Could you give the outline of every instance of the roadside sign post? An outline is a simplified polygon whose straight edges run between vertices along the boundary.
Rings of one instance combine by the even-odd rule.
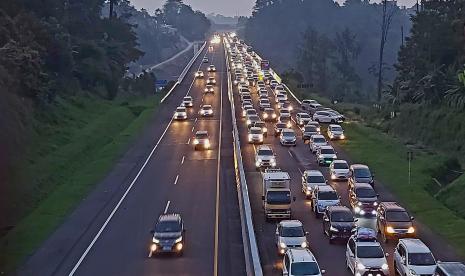
[[[156,92],[157,92],[163,89],[168,83],[168,81],[166,80],[156,80],[155,83]]]
[[[409,150],[407,153],[408,165],[408,184],[410,187],[411,183],[411,163],[413,159],[413,151]]]

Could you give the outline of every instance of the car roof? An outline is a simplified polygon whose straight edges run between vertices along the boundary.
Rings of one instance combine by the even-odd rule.
[[[465,264],[458,262],[438,262],[437,264],[440,269],[441,269],[450,275],[465,275]]]
[[[382,202],[379,204],[389,211],[406,211],[405,208],[401,207],[397,202]]]
[[[368,166],[367,165],[359,164],[353,164],[352,163],[351,168],[356,169],[368,169]]]
[[[184,99],[192,99],[192,96],[185,96]]]
[[[181,216],[179,214],[173,213],[171,214],[163,214],[159,216],[158,221],[158,222],[169,221],[176,221],[180,222],[181,220]]]
[[[295,133],[294,130],[289,128],[285,128],[284,130],[283,128],[283,132]]]
[[[336,124],[330,124],[329,126],[330,128],[335,127],[342,127],[340,125]]]
[[[259,127],[251,127],[250,130],[261,130],[261,128]]]
[[[272,108],[265,108],[264,111],[274,111],[274,109]]]
[[[284,227],[296,227],[303,226],[302,222],[298,220],[283,220],[279,222],[280,225]]]
[[[399,243],[400,243],[404,244],[406,249],[408,252],[409,253],[429,253],[432,251],[419,239],[409,238],[405,238],[403,239],[399,239]]]
[[[332,206],[328,206],[328,211],[333,212],[348,212],[352,214],[352,212],[348,207],[341,205],[334,205]]]
[[[308,175],[321,176],[319,175],[323,176],[322,172],[318,170],[307,170],[304,172]]]
[[[319,134],[316,134],[311,136],[314,138],[326,138],[324,136]]]
[[[368,183],[358,183],[358,182],[354,184],[354,188],[370,188],[374,190],[372,186]]]
[[[332,191],[336,192],[334,188],[329,185],[323,185],[321,186],[317,186],[316,189],[318,189],[320,191],[324,192],[328,192]]]
[[[208,136],[208,131],[202,130],[198,130],[200,131],[196,131],[196,135],[199,134],[199,135],[202,134],[207,134]]]
[[[334,149],[332,146],[328,145],[324,145],[319,147],[321,148],[319,149]]]
[[[317,262],[316,259],[313,254],[309,249],[299,248],[300,249],[294,248],[290,249],[289,249],[287,253],[290,257],[290,258],[293,263],[298,262]]]
[[[296,114],[300,116],[304,115],[309,116],[309,114],[304,112],[300,112]]]
[[[336,160],[335,160],[331,163],[342,163],[347,164],[349,163],[345,160],[338,159]]]
[[[206,104],[201,107],[205,108],[212,108],[212,105]]]
[[[267,145],[260,145],[257,147],[257,151],[260,150],[272,150],[271,146]]]

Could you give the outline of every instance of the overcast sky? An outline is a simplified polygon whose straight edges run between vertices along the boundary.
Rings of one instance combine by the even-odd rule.
[[[226,16],[243,15],[247,16],[251,15],[252,8],[256,0],[184,0],[184,4],[185,3],[189,5],[195,10],[199,10],[207,14],[210,13],[218,13]],[[153,13],[156,8],[160,8],[166,0],[130,0],[134,5],[137,9],[143,8],[147,9],[149,13]],[[404,5],[410,7],[417,2],[414,0],[398,0],[399,5]],[[338,2],[342,2],[345,0],[338,0]]]

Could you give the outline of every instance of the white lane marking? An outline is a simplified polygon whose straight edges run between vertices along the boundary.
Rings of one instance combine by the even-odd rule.
[[[290,150],[288,150],[289,155],[292,157],[293,157],[293,156]]]
[[[190,144],[191,138],[189,138],[187,142],[187,144]]]
[[[194,123],[196,123],[198,119],[199,118],[195,118]]]
[[[303,174],[302,170],[298,167],[298,169],[301,175],[302,174]]]
[[[195,128],[195,126],[193,126],[191,130],[191,132],[193,132]]]
[[[119,208],[126,197],[132,188],[147,165],[164,136],[171,125],[173,121],[172,117],[169,122],[164,131],[155,145],[148,156],[140,169],[132,181],[119,201],[95,236],[72,269],[68,276],[73,276],[87,255],[103,232],[114,215]],[[186,94],[187,97],[195,81],[194,77]],[[197,70],[198,71],[203,62],[201,62]],[[205,53],[204,57],[207,55]]]
[[[176,185],[178,181],[179,177],[179,175],[177,175],[174,182],[174,185]]]
[[[185,156],[183,156],[181,162],[181,166],[183,164],[185,160]]]
[[[168,201],[164,210],[164,214],[166,214],[168,210],[170,203],[170,201]]]

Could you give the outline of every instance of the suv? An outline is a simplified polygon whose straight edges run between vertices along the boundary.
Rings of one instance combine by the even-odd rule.
[[[310,198],[315,187],[319,186],[323,186],[327,185],[327,180],[326,180],[321,172],[317,170],[306,170],[302,175],[302,191],[306,196],[306,198]]]
[[[307,275],[322,276],[325,272],[325,270],[320,270],[318,263],[315,257],[312,252],[308,249],[289,249],[284,256],[283,261],[283,271],[282,275],[290,276],[299,275]]]
[[[349,171],[349,176],[348,183],[349,187],[355,184],[356,183],[367,183],[374,187],[374,176],[370,171],[368,166],[360,164],[354,164],[350,166]]]
[[[255,156],[255,164],[257,169],[259,169],[263,167],[272,167],[272,168],[276,167],[276,160],[275,155],[271,147],[267,145],[262,145],[257,148]]]
[[[318,150],[318,148],[322,146],[327,145],[327,142],[324,136],[322,135],[312,135],[310,138],[309,147],[313,154],[314,153]]]
[[[194,150],[204,149],[208,149],[210,148],[210,144],[208,132],[206,131],[197,131],[195,134],[193,142],[194,146]]]
[[[281,145],[286,146],[296,146],[296,139],[297,141],[296,135],[293,129],[287,128],[281,131],[280,137],[280,141]]]
[[[322,166],[327,165],[329,166],[333,161],[337,159],[337,154],[333,148],[334,147],[327,145],[323,145],[325,146],[320,146],[317,150],[316,156],[316,160],[318,164],[318,165]]]
[[[248,135],[248,139],[249,143],[254,144],[262,144],[264,139],[262,128],[252,126],[249,130]]]
[[[327,111],[316,111],[313,115],[313,120],[318,122],[325,123],[339,123],[343,122],[341,118],[337,115],[331,112]]]
[[[283,129],[287,128],[287,127],[286,123],[280,122],[278,121],[275,125],[274,129],[274,133],[275,137],[279,137]]]
[[[214,93],[214,86],[211,84],[207,84],[205,87],[204,91],[205,95],[207,93]]]
[[[314,100],[304,99],[302,102],[301,106],[302,110],[308,110],[310,109],[310,105],[313,104],[319,104]]]
[[[339,206],[330,206],[326,208],[323,214],[323,223],[322,225],[323,229],[323,233],[329,237],[329,241],[330,245],[335,239],[347,239],[351,236],[352,230],[356,227],[356,223],[357,219],[354,218],[353,214],[349,208],[345,206],[337,205]]]
[[[195,77],[196,78],[204,78],[204,74],[203,71],[199,71],[201,70],[197,71],[196,70]]]
[[[302,112],[300,112],[296,114],[296,124],[301,127],[305,125],[310,121],[311,121],[311,117],[306,113]]]
[[[344,131],[340,125],[332,124],[328,125],[327,134],[331,141],[332,140],[341,140],[345,139]]]
[[[371,214],[372,215],[376,215],[377,213],[378,200],[378,196],[374,190],[369,184],[365,183],[357,183],[349,188],[349,202],[355,214],[362,215],[362,216]]]
[[[152,239],[149,252],[149,257],[151,257],[157,253],[176,253],[182,256],[185,239],[185,231],[183,221],[179,214],[162,214],[158,219],[153,230],[151,230]]]
[[[404,208],[399,205],[395,202],[381,202],[377,210],[377,227],[379,231],[384,242],[387,243],[389,239],[398,238],[415,237],[415,229],[412,221],[413,219]]]
[[[346,160],[334,160],[331,164],[329,168],[329,172],[331,179],[335,181],[340,180],[347,180],[349,173],[349,166]]]
[[[340,205],[340,198],[334,188],[329,185],[325,185],[321,186],[316,186],[312,194],[312,207],[316,218],[320,217],[324,212],[326,207]]]
[[[309,233],[304,231],[303,224],[298,220],[283,220],[277,224],[276,231],[276,243],[278,250],[279,254],[284,254],[287,248],[308,248],[308,242],[306,236]]]
[[[400,239],[396,248],[394,252],[394,266],[395,272],[401,275],[409,276],[418,275],[434,275],[437,265],[435,258],[430,250],[421,240],[417,239],[412,239],[409,238],[405,239]]]
[[[181,106],[188,107],[193,107],[193,98],[190,96],[185,96],[183,99],[182,104],[181,102]]]
[[[376,239],[376,232],[370,228],[358,228],[353,235],[349,238],[346,249],[346,263],[349,270],[355,275],[378,275],[389,276],[389,269],[386,257],[389,254],[385,254],[380,244]]]

